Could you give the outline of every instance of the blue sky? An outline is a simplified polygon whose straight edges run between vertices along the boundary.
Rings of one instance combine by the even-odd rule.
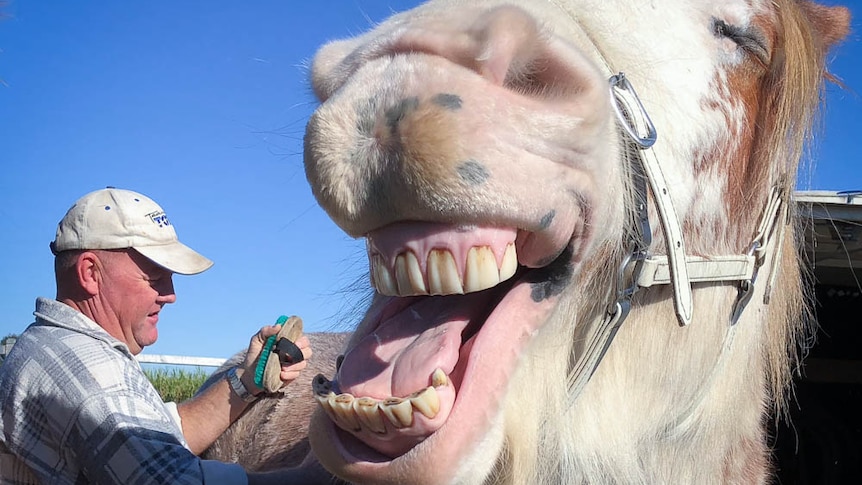
[[[359,33],[375,22],[418,2],[405,0],[201,2],[151,2],[11,0],[0,28],[0,216],[3,222],[0,245],[0,337],[21,331],[31,322],[35,296],[55,296],[49,244],[59,219],[78,196],[108,185],[140,191],[162,204],[183,241],[217,262],[213,268],[198,276],[175,276],[178,302],[161,313],[159,341],[144,353],[226,357],[245,347],[252,332],[283,314],[301,315],[308,331],[346,329],[356,318],[348,310],[367,290],[364,243],[344,236],[316,205],[305,180],[301,152],[305,121],[316,104],[307,85],[305,67],[318,46],[327,40]],[[834,52],[833,70],[847,88],[829,87],[824,127],[813,150],[814,169],[801,175],[801,188],[840,190],[862,189],[862,15],[860,0],[848,4],[856,16],[850,39]]]

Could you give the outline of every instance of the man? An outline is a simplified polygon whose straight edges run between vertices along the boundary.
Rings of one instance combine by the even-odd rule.
[[[251,338],[245,363],[228,373],[229,377],[212,385],[182,404],[164,403],[133,357],[156,341],[158,316],[164,305],[175,302],[172,274],[198,274],[214,263],[178,241],[175,231],[161,207],[142,194],[110,187],[87,194],[76,202],[59,224],[51,249],[55,256],[56,300],[37,298],[34,322],[23,332],[0,369],[0,453],[0,482],[5,483],[26,483],[34,478],[43,483],[210,484],[306,483],[309,479],[302,470],[248,475],[239,465],[203,460],[197,457],[231,424],[262,391],[254,382],[255,367],[267,337],[279,333],[279,326],[265,326]],[[280,379],[289,384],[307,364],[305,360],[281,368]],[[306,360],[313,354],[304,335],[295,342]]]

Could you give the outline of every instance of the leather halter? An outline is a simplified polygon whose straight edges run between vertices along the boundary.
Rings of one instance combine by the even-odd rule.
[[[609,91],[619,127],[627,143],[623,151],[629,159],[634,204],[630,211],[632,229],[628,243],[630,251],[619,266],[616,300],[608,306],[607,313],[589,339],[583,353],[570,372],[569,381],[571,396],[577,396],[595,371],[621,325],[630,312],[634,295],[642,288],[668,284],[672,286],[675,311],[680,326],[688,326],[693,314],[692,283],[717,282],[738,282],[738,296],[730,315],[730,326],[734,326],[752,296],[759,269],[775,245],[775,254],[780,254],[785,228],[789,223],[787,195],[778,185],[772,188],[756,232],[747,252],[743,254],[702,257],[687,255],[682,230],[661,165],[652,147],[657,140],[657,132],[633,87],[621,71],[609,78]],[[652,195],[665,240],[666,255],[651,255],[652,230],[649,222],[647,184]],[[770,292],[777,274],[778,262],[772,261],[763,303],[768,305]]]
[[[637,250],[631,254],[636,266],[632,280],[635,293],[638,288],[664,284],[672,284],[676,314],[680,324],[684,326],[690,323],[693,308],[691,282],[714,282],[739,281],[741,292],[731,316],[731,323],[735,323],[750,298],[751,289],[771,243],[776,239],[782,239],[784,225],[775,223],[787,213],[783,191],[776,186],[772,189],[756,233],[746,254],[700,257],[687,255],[681,227],[660,163],[652,148],[657,138],[656,130],[631,84],[622,72],[609,78],[609,88],[618,122],[627,135],[633,165],[632,173],[635,196],[636,229],[640,229],[641,239],[631,242]],[[644,178],[648,180],[665,238],[667,256],[649,255],[650,227],[646,211],[648,200],[642,187]],[[643,137],[638,134],[644,130],[648,133]]]

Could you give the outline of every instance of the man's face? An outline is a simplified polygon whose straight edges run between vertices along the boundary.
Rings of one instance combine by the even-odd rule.
[[[176,301],[171,272],[157,265],[133,249],[120,251],[101,251],[97,253],[102,264],[103,283],[100,287],[100,299],[103,306],[102,317],[109,321],[99,323],[115,337],[125,342],[133,354],[139,354],[143,348],[156,342],[158,335],[157,323],[159,313],[164,305]]]

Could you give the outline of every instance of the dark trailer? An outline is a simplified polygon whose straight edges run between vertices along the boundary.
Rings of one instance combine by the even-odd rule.
[[[839,484],[862,483],[862,283],[862,192],[807,191],[795,193],[799,219],[805,230],[804,259],[811,278],[812,288],[816,302],[814,309],[817,324],[816,339],[803,361],[801,376],[796,378],[789,414],[791,420],[782,420],[776,429],[775,454],[779,470],[777,484]]]

